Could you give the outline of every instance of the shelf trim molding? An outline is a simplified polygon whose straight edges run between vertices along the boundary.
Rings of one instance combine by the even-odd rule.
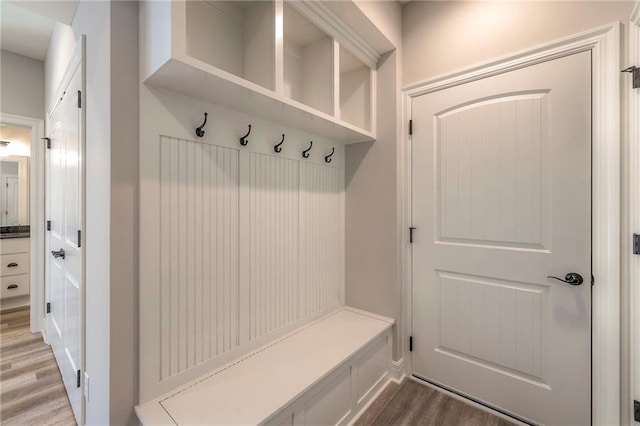
[[[332,11],[324,4],[320,2],[294,1],[287,3],[292,7],[319,27],[329,35],[334,38],[351,53],[368,66],[373,69],[377,69],[377,65],[381,56],[374,47],[352,29]]]

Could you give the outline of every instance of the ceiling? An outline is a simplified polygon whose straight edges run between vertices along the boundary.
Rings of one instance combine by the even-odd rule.
[[[8,51],[39,60],[44,60],[54,26],[56,22],[70,25],[79,1],[0,1],[0,48]]]
[[[31,138],[31,128],[27,127],[11,125],[6,125],[2,124],[0,127],[0,140],[5,141],[20,143],[30,144]]]

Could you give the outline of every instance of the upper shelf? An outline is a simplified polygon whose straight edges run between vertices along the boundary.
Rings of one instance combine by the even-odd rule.
[[[345,143],[375,140],[375,70],[379,56],[394,47],[354,4],[331,9],[321,2],[257,1],[147,1],[144,5],[144,78],[146,83],[162,87],[246,113]],[[358,22],[357,29],[346,26],[341,15],[353,22]]]

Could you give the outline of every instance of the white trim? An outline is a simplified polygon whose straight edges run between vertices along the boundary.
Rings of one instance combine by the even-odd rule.
[[[4,113],[0,113],[0,122],[27,127],[31,128],[31,139],[29,169],[30,186],[29,190],[30,204],[30,216],[29,220],[30,230],[30,330],[33,334],[41,331],[46,342],[46,337],[44,321],[44,234],[44,145],[40,139],[44,133],[44,120]]]
[[[640,119],[640,89],[629,89],[628,86],[623,86],[623,92],[628,94],[628,150],[629,156],[628,160],[629,180],[629,234],[640,233]],[[633,417],[633,405],[631,401],[636,400],[640,401],[640,257],[629,253],[629,293],[630,297],[629,310],[630,337],[629,356],[630,377],[628,401],[629,425],[635,424]],[[630,65],[640,66],[640,2],[638,0],[630,18],[628,37],[629,53],[628,59]],[[624,85],[630,85],[630,76],[622,79]]]
[[[319,2],[293,1],[286,4],[288,4],[298,12],[320,27],[325,32],[335,39],[351,53],[368,66],[375,69],[380,58],[380,53],[346,23],[331,10],[327,5]]]
[[[391,361],[391,368],[390,373],[393,381],[399,384],[403,381],[406,376],[405,371],[405,366],[404,357],[402,357],[397,361]]]
[[[592,237],[593,271],[596,281],[593,291],[592,328],[592,425],[619,424],[620,420],[620,196],[620,38],[621,25],[616,22],[475,66],[409,85],[403,89],[403,123],[407,123],[411,113],[411,101],[413,97],[529,66],[579,52],[592,51],[593,141],[593,233]],[[411,275],[409,268],[403,290],[407,293],[408,314],[405,318],[407,329],[411,334]],[[410,182],[411,171],[409,134],[405,128],[404,139],[407,149],[404,179]],[[403,252],[403,264],[410,268],[411,255],[409,246]],[[404,193],[405,205],[409,206],[411,189],[409,185]],[[404,217],[411,224],[411,208]],[[407,362],[409,371],[413,371],[410,356]]]

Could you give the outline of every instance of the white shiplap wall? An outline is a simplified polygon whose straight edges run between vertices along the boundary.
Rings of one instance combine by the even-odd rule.
[[[148,401],[343,305],[344,299],[344,149],[337,143],[163,90],[147,89],[142,106],[149,111],[141,123],[141,160],[140,381],[140,402]],[[193,131],[200,123],[203,111],[209,112],[205,138],[197,138]],[[250,122],[253,128],[246,147],[237,143]],[[281,140],[282,133],[287,134],[282,152],[275,153],[272,146]],[[308,147],[310,139],[314,142],[310,158],[302,158],[301,152]],[[323,160],[333,146],[337,149],[330,164]]]
[[[255,339],[300,318],[299,237],[299,161],[256,153],[250,153],[250,221],[250,307],[249,311],[250,323],[250,338]]]
[[[236,347],[238,343],[238,189],[239,185],[238,150],[168,137],[160,137],[161,178],[160,183],[161,195],[160,199],[161,303],[160,317],[161,331],[161,378],[167,378]]]

